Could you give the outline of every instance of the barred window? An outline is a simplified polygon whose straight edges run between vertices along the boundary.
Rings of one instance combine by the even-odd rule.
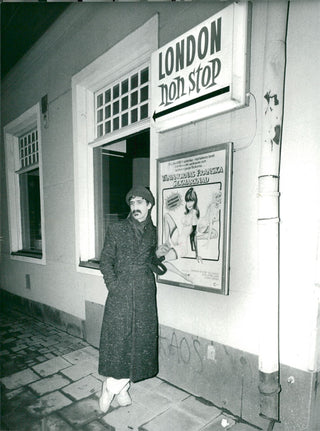
[[[150,95],[149,78],[149,68],[146,67],[131,74],[96,92],[95,99],[96,139],[142,120],[149,117],[149,99]]]
[[[27,133],[19,138],[19,154],[20,168],[24,168],[29,167],[38,163],[39,159],[38,140],[38,133],[36,129]]]

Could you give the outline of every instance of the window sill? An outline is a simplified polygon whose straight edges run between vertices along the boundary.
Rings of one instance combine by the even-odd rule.
[[[11,251],[11,256],[19,256],[32,258],[37,259],[42,259],[42,252],[40,251],[22,250],[18,250],[20,251],[12,252]]]
[[[80,261],[79,266],[80,267],[93,269],[98,270],[100,270],[99,263],[99,261],[94,259],[87,261]]]

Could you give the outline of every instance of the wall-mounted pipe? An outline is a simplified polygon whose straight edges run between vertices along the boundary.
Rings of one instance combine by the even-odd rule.
[[[262,136],[258,185],[258,262],[259,266],[260,326],[259,377],[260,405],[260,415],[272,421],[279,421],[279,394],[281,389],[279,379],[279,181],[281,146],[284,94],[287,22],[289,6],[287,2],[268,1],[267,8],[267,21],[264,54],[264,75],[262,125]]]

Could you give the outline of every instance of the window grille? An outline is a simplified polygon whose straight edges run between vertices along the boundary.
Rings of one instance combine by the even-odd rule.
[[[32,166],[38,164],[39,159],[38,140],[38,133],[36,129],[34,129],[19,138],[19,154],[20,168],[27,168]]]
[[[98,91],[95,95],[96,134],[97,138],[103,136],[144,119],[148,117],[149,113],[149,68],[145,67]]]

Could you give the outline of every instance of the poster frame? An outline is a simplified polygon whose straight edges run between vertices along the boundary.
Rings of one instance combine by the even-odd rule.
[[[224,160],[223,173],[217,176],[221,182],[222,192],[222,204],[219,212],[221,219],[219,222],[222,227],[220,237],[220,231],[218,236],[219,246],[219,252],[217,259],[205,259],[200,262],[214,260],[212,267],[217,267],[219,275],[216,286],[212,287],[199,282],[190,283],[183,280],[179,281],[174,273],[172,278],[169,269],[165,275],[157,275],[157,282],[191,289],[210,292],[225,295],[229,294],[230,247],[231,225],[232,181],[233,142],[227,142],[196,150],[189,151],[157,159],[157,215],[158,237],[158,245],[163,244],[164,240],[163,236],[164,216],[164,207],[165,199],[163,199],[164,194],[171,190],[181,191],[190,186],[190,184],[173,187],[166,189],[161,179],[165,168],[170,162],[183,163],[183,160],[195,158],[199,156],[203,159],[207,158],[207,160],[219,152],[224,154]],[[208,183],[210,184],[202,184],[192,185],[194,188],[204,186],[209,187],[218,184],[218,182]],[[181,259],[195,259],[197,258],[185,257],[177,258],[177,262]],[[167,261],[164,261],[165,266]]]

